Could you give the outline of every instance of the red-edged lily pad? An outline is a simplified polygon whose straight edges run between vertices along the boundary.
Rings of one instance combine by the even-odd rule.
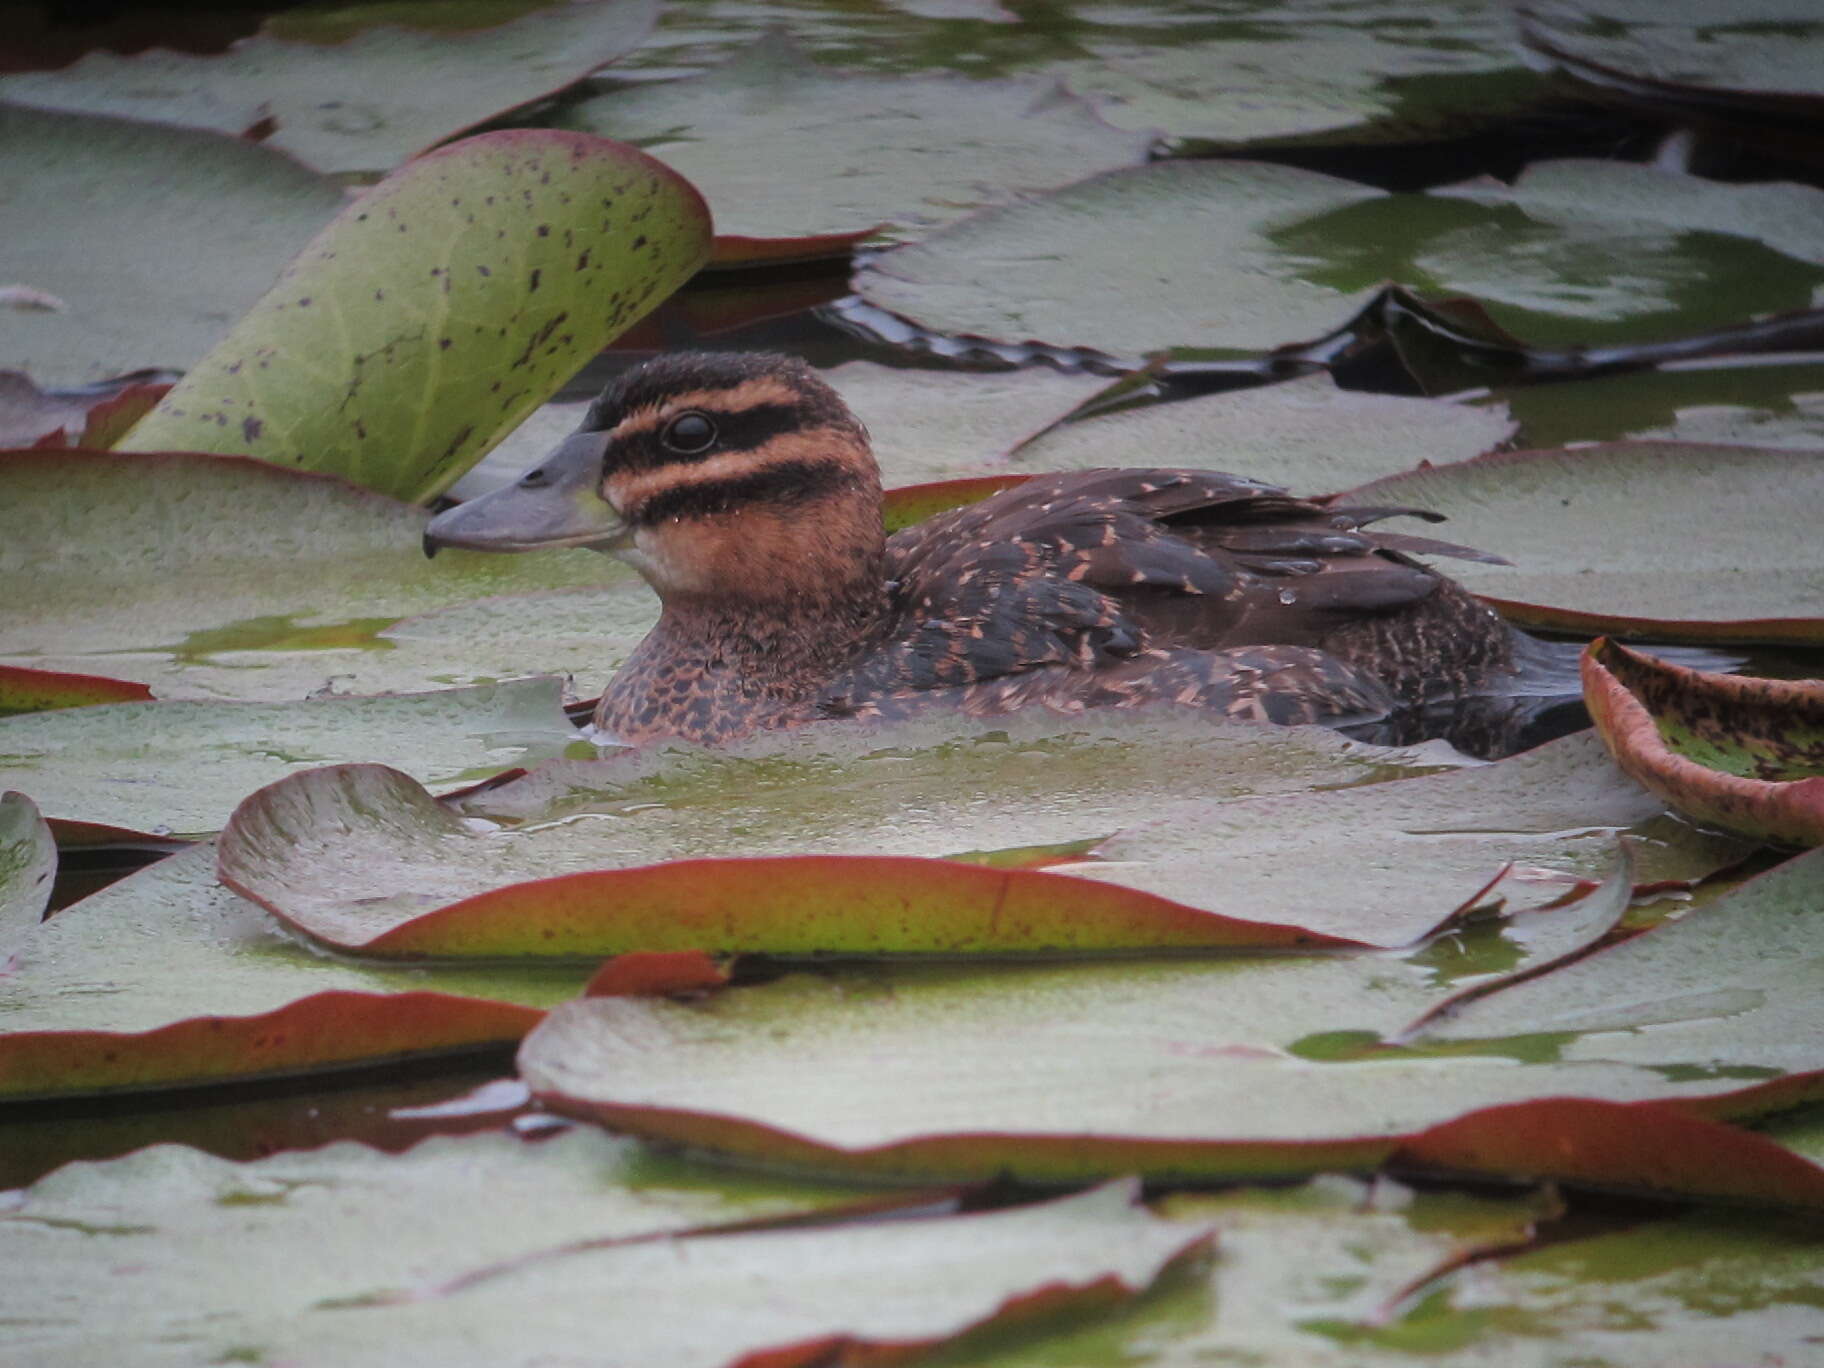
[[[17,666],[0,665],[0,715],[79,707],[108,703],[152,700],[153,694],[144,684],[97,675],[31,669]]]
[[[1802,846],[1824,845],[1824,680],[1757,679],[1710,673],[1668,664],[1601,638],[1585,650],[1582,663],[1585,698],[1598,731],[1620,765],[1641,784],[1696,820],[1764,839]]]
[[[1820,643],[1824,633],[1824,539],[1818,537],[1814,510],[1824,506],[1824,451],[1666,442],[1621,442],[1573,448],[1501,453],[1385,478],[1347,492],[1347,501],[1427,508],[1448,516],[1443,536],[1507,557],[1512,567],[1453,566],[1453,574],[1509,617],[1527,626],[1582,633],[1712,642]]]

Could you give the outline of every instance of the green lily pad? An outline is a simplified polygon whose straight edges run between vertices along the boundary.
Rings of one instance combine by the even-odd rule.
[[[1230,469],[1303,492],[1331,492],[1426,462],[1441,464],[1472,457],[1502,445],[1515,429],[1500,407],[1476,408],[1427,400],[1340,390],[1325,373],[1279,383],[1093,417],[1051,428],[1013,451],[1018,468],[1037,470],[1155,464]]]
[[[577,993],[588,974],[582,967],[534,966],[456,971],[368,967],[330,959],[283,934],[260,908],[216,884],[214,847],[204,844],[179,853],[64,909],[17,944],[11,973],[0,977],[0,1096],[16,1098],[179,1087],[230,1079],[330,1071],[407,1058],[471,1052],[520,1039],[549,1005]]]
[[[1424,507],[1446,515],[1450,538],[1504,555],[1513,567],[1461,566],[1456,576],[1515,621],[1540,628],[1673,640],[1806,643],[1824,640],[1824,546],[1818,539],[1811,510],[1824,505],[1824,453],[1747,447],[1644,442],[1501,454],[1383,479],[1348,492],[1351,502]]]
[[[673,950],[952,954],[1323,941],[1274,922],[1272,906],[1225,917],[1221,898],[1184,899],[1185,907],[1024,871],[892,859],[1092,841],[1162,804],[1209,808],[1217,795],[1286,791],[1398,773],[1421,756],[1360,745],[1320,729],[1281,731],[1183,716],[1020,719],[974,737],[939,722],[880,730],[828,728],[754,742],[735,755],[662,750],[548,765],[519,781],[445,807],[405,776],[371,765],[313,772],[248,800],[221,845],[223,879],[315,937],[369,954],[433,956],[584,955]],[[1405,940],[1449,914],[1455,901],[1438,906]],[[787,856],[756,865],[732,856]],[[762,898],[756,879],[779,894]]]
[[[783,1217],[841,1212],[831,1192],[773,1183],[722,1198],[642,1173],[642,1163],[616,1142],[571,1135],[535,1147],[501,1135],[431,1142],[399,1160],[346,1145],[238,1166],[168,1146],[107,1164],[75,1165],[27,1189],[21,1206],[0,1219],[0,1241],[37,1267],[6,1293],[9,1316],[32,1310],[25,1347],[61,1362],[93,1362],[169,1344],[192,1356],[295,1362],[528,1365],[580,1354],[597,1361],[681,1364],[856,1362],[933,1347],[972,1329],[1129,1300],[1212,1243],[1210,1224],[1154,1218],[1127,1183],[1007,1211],[867,1221],[881,1203],[854,1203],[855,1222],[792,1229]],[[90,1303],[100,1285],[118,1282],[118,1262],[79,1258],[70,1228],[106,1228],[118,1257],[157,1269],[107,1297],[104,1317]],[[449,1198],[480,1175],[489,1191],[456,1204]]]
[[[1120,131],[1099,120],[1086,103],[1057,95],[1038,82],[989,83],[939,75],[877,76],[820,69],[775,34],[713,72],[687,79],[622,87],[573,105],[562,115],[568,125],[649,148],[703,189],[722,233],[770,239],[866,230],[881,226],[920,227],[954,218],[965,211],[1143,160],[1151,135]]]
[[[1749,0],[1720,12],[1700,0],[1557,0],[1552,4],[1522,11],[1520,26],[1521,39],[1536,52],[1564,63],[1571,73],[1613,88],[1616,76],[1660,94],[1683,90],[1686,95],[1761,96],[1773,107],[1791,111],[1824,96],[1824,19],[1804,0]]]
[[[1505,406],[1520,423],[1519,447],[1541,448],[1624,438],[1813,449],[1824,449],[1824,363],[1736,357],[1716,362],[1581,380],[1577,383],[1518,387],[1499,391],[1495,401]]]
[[[103,705],[0,718],[0,786],[27,789],[51,817],[158,834],[195,834],[217,831],[246,793],[304,768],[362,757],[409,767],[439,787],[455,786],[560,752],[578,738],[561,709],[559,680],[547,677],[415,695],[328,698],[281,704],[217,701],[160,701]]]
[[[1601,639],[1587,648],[1583,661],[1585,697],[1596,727],[1619,764],[1642,784],[1694,819],[1759,838],[1799,845],[1824,845],[1824,680],[1761,680],[1707,673],[1654,660]]]
[[[1774,1094],[1798,1071],[1824,1068],[1816,978],[1815,938],[1819,892],[1824,889],[1824,853],[1812,851],[1758,876],[1690,913],[1543,975],[1487,994],[1416,1030],[1415,1042],[1470,1044],[1511,1052],[1531,1039],[1534,1052],[1579,1067],[1620,1062],[1649,1062],[1670,1081],[1756,1080]]]
[[[1328,331],[1370,295],[1374,277],[1342,288],[1310,279],[1309,254],[1282,253],[1272,241],[1275,228],[1320,218],[1346,206],[1383,198],[1381,191],[1318,173],[1260,162],[1165,162],[1095,176],[1020,204],[985,211],[871,260],[856,275],[856,289],[866,300],[940,332],[1095,347],[1131,355],[1181,345],[1254,352]],[[1145,253],[1133,251],[1133,224],[1151,224]]]
[[[637,577],[601,556],[577,550],[504,557],[449,551],[428,562],[420,549],[425,512],[341,483],[234,457],[71,452],[0,453],[0,504],[13,512],[0,553],[0,577],[31,592],[0,594],[0,660],[19,667],[91,674],[150,684],[164,698],[231,697],[281,701],[326,691],[410,691],[533,674],[599,660],[597,681],[656,617],[656,605]],[[493,596],[584,586],[594,599],[528,597],[508,613],[492,605]],[[452,626],[477,633],[472,643],[421,615],[456,609]],[[598,645],[583,640],[594,622]]]
[[[344,204],[341,188],[275,151],[232,137],[106,117],[44,111],[0,104],[0,200],[11,219],[32,224],[9,251],[8,274],[63,301],[58,311],[0,310],[0,366],[24,370],[45,386],[80,384],[143,367],[189,367],[266,291],[281,268]]]
[[[1342,8],[1317,0],[1313,3],[1262,3],[1224,6],[1220,13],[1159,7],[1150,32],[1100,39],[1091,29],[1087,44],[1100,61],[1066,69],[1068,88],[1095,99],[1104,116],[1124,127],[1150,127],[1183,138],[1226,145],[1286,141],[1356,142],[1395,138],[1410,140],[1427,124],[1459,126],[1538,95],[1544,83],[1518,69],[1509,17],[1499,5],[1470,0],[1444,4],[1391,0]],[[1118,5],[1097,13],[1103,24],[1124,14]]]
[[[221,55],[203,56],[157,48],[129,56],[98,50],[59,71],[21,73],[0,78],[0,97],[50,110],[122,116],[211,130],[239,138],[255,130],[267,144],[322,172],[386,172],[421,150],[567,86],[637,45],[651,28],[657,5],[640,0],[605,4],[547,4],[504,22],[450,34],[402,26],[393,15],[379,12],[341,42],[294,41],[265,32],[241,40]]]
[[[555,391],[578,367],[687,278],[707,256],[711,229],[702,199],[678,174],[634,149],[587,136],[553,130],[518,130],[480,135],[418,158],[344,209],[286,269],[269,291],[116,448],[244,453],[277,464],[336,474],[396,497],[425,502],[440,492]]]
[[[0,715],[127,701],[150,700],[153,694],[142,684],[100,676],[57,672],[0,665]]]
[[[50,829],[33,802],[21,792],[0,791],[0,955],[5,955],[40,923],[50,902],[57,865],[57,847]]]
[[[1647,167],[1581,162],[1535,163],[1515,187],[1480,182],[1430,194],[1384,195],[1352,182],[1264,162],[1166,162],[1097,176],[1006,208],[988,210],[868,261],[855,280],[864,299],[939,332],[1092,347],[1130,357],[1177,346],[1247,354],[1331,333],[1390,279],[1429,293],[1470,294],[1482,300],[1497,323],[1537,343],[1639,340],[1743,321],[1745,315],[1809,308],[1824,280],[1824,262],[1812,226],[1824,212],[1824,190],[1794,184],[1724,185]],[[1132,251],[1132,224],[1149,223],[1147,252]]]

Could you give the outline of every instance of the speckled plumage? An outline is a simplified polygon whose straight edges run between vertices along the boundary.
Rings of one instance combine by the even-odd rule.
[[[1043,476],[886,538],[881,530],[879,477],[864,428],[811,369],[790,357],[706,355],[669,356],[617,381],[594,406],[579,436],[600,433],[599,498],[622,523],[612,547],[638,567],[662,598],[661,620],[612,679],[595,716],[601,731],[632,742],[675,737],[716,744],[756,730],[839,716],[895,716],[930,706],[991,715],[1034,704],[1065,710],[1167,701],[1270,722],[1358,722],[1480,687],[1512,665],[1512,630],[1458,586],[1415,558],[1422,553],[1494,559],[1456,546],[1369,528],[1402,510],[1342,508],[1240,477],[1195,469],[1101,469]]]

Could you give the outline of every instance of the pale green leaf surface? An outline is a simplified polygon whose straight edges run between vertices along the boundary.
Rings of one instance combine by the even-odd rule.
[[[1704,91],[1824,96],[1824,18],[1808,0],[1739,0],[1720,11],[1706,0],[1558,0],[1529,8],[1526,28],[1552,46],[1579,60],[1595,63],[1638,79],[1695,86]]]
[[[1097,839],[1133,821],[1136,813],[1220,808],[1222,798],[1243,794],[1296,792],[1316,783],[1349,783],[1397,774],[1429,757],[1354,743],[1322,728],[1272,729],[1157,711],[1066,720],[1049,714],[1016,715],[986,733],[936,721],[881,729],[828,726],[750,743],[735,754],[678,750],[632,753],[597,761],[554,761],[521,780],[462,801],[456,813],[382,770],[348,770],[294,790],[283,824],[291,838],[235,870],[247,889],[302,922],[359,942],[412,916],[492,888],[581,870],[623,868],[682,858],[789,854],[944,855]],[[1269,922],[1293,901],[1235,912],[1205,892],[1196,905]],[[1353,934],[1338,916],[1325,928]],[[485,822],[512,823],[499,830],[476,830]]]
[[[0,458],[0,505],[18,512],[0,546],[0,656],[6,663],[145,681],[160,696],[295,700],[326,689],[344,693],[421,690],[564,670],[586,672],[594,686],[656,619],[656,601],[631,572],[590,551],[562,551],[511,556],[445,550],[433,563],[421,554],[425,512],[327,478],[300,475],[250,461],[200,456],[35,454]]]
[[[398,969],[327,958],[280,931],[264,910],[216,883],[214,845],[203,844],[172,856],[75,904],[43,924],[20,945],[14,973],[0,978],[0,1028],[7,1032],[72,1031],[144,1032],[198,1017],[262,1016],[313,994],[336,991],[371,993],[439,992],[544,1007],[575,995],[588,976],[586,967],[521,966],[486,969]]]
[[[1208,1237],[1208,1225],[1154,1218],[1127,1183],[1015,1210],[814,1228],[689,1235],[692,1220],[730,1220],[834,1205],[834,1192],[775,1183],[732,1199],[646,1180],[636,1192],[623,1185],[641,1166],[620,1143],[576,1133],[536,1146],[498,1135],[429,1142],[400,1159],[345,1145],[238,1166],[164,1146],[109,1164],[77,1165],[26,1190],[0,1236],[39,1266],[12,1316],[31,1315],[24,1349],[69,1364],[189,1362],[254,1357],[297,1364],[528,1365],[579,1355],[598,1362],[723,1366],[754,1350],[837,1336],[876,1342],[942,1340],[994,1315],[1006,1301],[1047,1288],[1079,1290],[1106,1278],[1131,1295]],[[98,1262],[70,1233],[72,1227],[109,1230],[115,1259]],[[118,1260],[136,1256],[154,1269],[111,1295]]]
[[[51,897],[57,865],[57,852],[54,837],[35,804],[25,794],[0,788],[0,960],[38,926]]]
[[[145,367],[187,368],[268,289],[279,270],[345,202],[340,187],[276,152],[232,137],[90,115],[58,114],[0,104],[0,214],[17,227],[9,234],[6,282],[26,284],[64,301],[57,311],[0,310],[0,367],[22,369],[42,385],[74,385]]]
[[[48,816],[158,833],[195,834],[219,830],[242,797],[265,784],[314,766],[357,760],[388,763],[418,774],[440,789],[558,754],[579,738],[562,713],[559,680],[545,677],[413,695],[327,698],[280,704],[228,701],[165,701],[103,705],[0,717],[0,786],[30,791]]]
[[[58,71],[20,73],[0,78],[0,98],[65,112],[100,113],[207,129],[237,137],[269,117],[276,125],[265,143],[323,172],[385,172],[445,137],[572,83],[640,42],[650,28],[658,6],[648,0],[595,0],[591,3],[555,3],[493,27],[452,34],[382,24],[335,44],[291,41],[261,33],[242,39],[223,54],[207,56],[156,48],[126,57],[101,49]]]
[[[398,498],[427,502],[547,399],[587,360],[681,284],[706,258],[712,230],[701,197],[670,169],[632,148],[576,133],[531,129],[482,134],[416,159],[344,209],[287,267],[274,285],[119,444],[117,450],[241,452],[274,464],[336,474]]]
[[[700,77],[619,88],[571,107],[563,116],[571,126],[648,148],[698,185],[714,210],[719,233],[779,237],[862,231],[884,224],[917,228],[1144,158],[1149,137],[1115,129],[1098,119],[1087,105],[1034,82],[987,83],[940,75],[880,76],[822,70],[777,36],[762,40],[726,65]]]
[[[1500,600],[1622,620],[1628,625],[1661,624],[1660,633],[1677,633],[1683,624],[1731,624],[1739,639],[1754,640],[1759,619],[1816,619],[1824,602],[1824,541],[1817,536],[1815,510],[1824,506],[1824,452],[1646,442],[1511,454],[1384,479],[1350,492],[1355,501],[1419,506],[1447,515],[1447,536],[1501,554],[1512,566],[1462,565],[1453,572],[1470,589]]]
[[[364,1314],[324,1306],[339,1299],[434,1286],[470,1269],[582,1241],[647,1238],[702,1225],[814,1211],[854,1199],[854,1191],[762,1180],[713,1182],[701,1168],[651,1158],[630,1142],[581,1128],[536,1142],[503,1133],[429,1139],[402,1155],[385,1155],[352,1141],[238,1164],[177,1145],[158,1145],[112,1161],[75,1163],[12,1196],[0,1218],[0,1255],[12,1273],[0,1289],[0,1318],[11,1326],[0,1361],[80,1364],[229,1361],[290,1337],[309,1344],[304,1326]],[[526,1348],[528,1354],[561,1344],[561,1331]],[[388,1319],[380,1311],[364,1313],[367,1324]]]
[[[1302,495],[1332,492],[1426,462],[1441,464],[1469,458],[1500,446],[1515,430],[1500,405],[1476,408],[1424,399],[1343,391],[1324,373],[1279,383],[1104,415],[1056,427],[1014,450],[1013,468],[1036,470],[1158,464],[1228,470],[1285,486]]]

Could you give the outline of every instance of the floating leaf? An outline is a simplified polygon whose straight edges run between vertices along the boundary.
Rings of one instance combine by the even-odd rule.
[[[256,302],[282,267],[345,202],[341,188],[278,153],[232,137],[89,115],[58,114],[0,104],[0,184],[9,213],[33,225],[11,245],[8,269],[58,294],[67,306],[56,313],[0,310],[0,366],[25,370],[43,386],[77,385],[143,367],[189,367],[219,338],[225,326]]]
[[[118,702],[151,700],[152,694],[143,684],[101,676],[38,670],[12,666],[0,666],[0,716],[12,714]]]
[[[9,973],[0,977],[0,1096],[18,1098],[185,1086],[227,1079],[326,1071],[409,1057],[461,1053],[513,1042],[535,1023],[544,1007],[577,993],[587,976],[586,969],[525,967],[457,972],[369,968],[327,959],[280,932],[261,909],[216,884],[213,847],[204,845],[173,855],[65,909],[20,941]]]
[[[0,718],[0,786],[28,788],[53,818],[110,825],[158,834],[195,834],[218,830],[244,794],[287,773],[362,756],[409,766],[442,788],[482,778],[522,761],[561,752],[577,736],[561,710],[559,681],[546,677],[416,695],[328,698],[283,704],[218,701],[154,701],[69,709]]]
[[[1516,188],[1480,182],[1430,194],[1385,195],[1358,184],[1287,166],[1239,161],[1169,161],[1097,176],[1015,205],[986,211],[871,259],[855,277],[864,299],[940,333],[1095,347],[1125,357],[1176,347],[1256,353],[1331,333],[1389,278],[1426,293],[1471,294],[1484,302],[1496,322],[1534,342],[1632,341],[1739,322],[1747,315],[1810,308],[1824,279],[1824,258],[1811,227],[1824,213],[1824,190],[1798,185],[1728,186],[1650,168],[1574,162],[1535,163]],[[1148,251],[1132,251],[1132,224],[1149,224]]]
[[[1211,793],[1278,791],[1397,772],[1418,757],[1357,745],[1324,730],[1279,731],[1185,717],[1019,720],[973,740],[940,723],[885,731],[840,729],[754,742],[745,754],[642,753],[553,765],[451,810],[404,776],[370,765],[321,770],[255,794],[238,811],[221,849],[223,879],[315,937],[371,955],[602,955],[632,951],[950,953],[1314,943],[1261,908],[1227,915],[1207,897],[1186,907],[1029,871],[883,857],[1093,840],[1170,793],[1186,806],[1211,806]],[[476,832],[473,817],[512,822],[519,830]],[[760,864],[727,856],[786,856]]]
[[[967,210],[1143,160],[1150,135],[1124,132],[1102,123],[1084,102],[1051,96],[1041,83],[985,82],[950,76],[840,73],[817,67],[775,34],[711,73],[689,79],[625,86],[571,106],[564,115],[570,125],[649,148],[700,187],[715,211],[720,232],[757,239],[862,231],[888,224],[912,227],[948,220]]]
[[[402,26],[384,13],[341,41],[294,41],[266,32],[241,39],[220,55],[202,56],[156,48],[129,56],[96,50],[60,71],[24,73],[0,78],[0,97],[51,110],[125,116],[246,137],[250,132],[316,170],[327,172],[385,172],[432,144],[572,84],[638,43],[650,29],[657,6],[644,0],[614,0],[610,3],[546,4],[508,21],[457,33],[424,32],[410,15]]]
[[[1524,626],[1672,640],[1800,643],[1824,641],[1824,553],[1809,511],[1824,504],[1824,456],[1808,451],[1644,442],[1501,454],[1383,479],[1348,492],[1349,501],[1428,508],[1448,516],[1448,537],[1504,555],[1514,567],[1453,566],[1457,578]],[[1701,537],[1671,530],[1701,526]]]
[[[0,453],[0,505],[12,513],[0,549],[0,578],[31,591],[0,593],[0,658],[14,665],[148,682],[162,698],[233,697],[291,701],[312,693],[410,691],[585,667],[597,684],[653,622],[657,604],[633,574],[588,551],[562,551],[503,557],[451,551],[428,563],[420,550],[425,512],[325,477],[310,476],[243,459],[194,455],[70,452]],[[589,585],[583,593],[497,601],[491,596]]]
[[[191,450],[247,454],[282,465],[339,474],[370,488],[421,502],[439,493],[549,396],[585,361],[688,277],[707,254],[710,228],[704,203],[687,182],[640,151],[596,138],[551,129],[484,134],[418,158],[347,207],[288,267],[269,291],[118,446],[125,451]]]
[[[1765,680],[1706,673],[1658,661],[1603,639],[1587,648],[1583,660],[1585,698],[1599,733],[1619,764],[1641,784],[1696,820],[1764,839],[1799,845],[1824,845],[1824,680]]]
[[[702,1174],[652,1165],[616,1142],[574,1133],[535,1146],[501,1135],[432,1141],[397,1159],[347,1144],[238,1166],[169,1145],[105,1164],[75,1165],[34,1185],[0,1223],[8,1254],[33,1266],[16,1288],[36,1312],[22,1344],[57,1361],[133,1354],[148,1342],[177,1342],[211,1359],[258,1356],[273,1362],[527,1364],[580,1354],[594,1361],[688,1365],[886,1361],[983,1326],[1026,1323],[1078,1307],[1099,1310],[1136,1296],[1214,1239],[1208,1222],[1159,1220],[1140,1203],[1136,1184],[1121,1184],[1007,1211],[867,1220],[889,1204],[850,1201],[851,1222],[793,1228],[788,1218],[846,1214],[831,1190],[751,1180],[729,1197],[702,1190]],[[80,1259],[69,1228],[106,1227],[117,1260]],[[105,1297],[106,1314],[94,1311],[101,1288],[119,1282],[119,1259],[149,1271]],[[487,1191],[450,1201],[480,1173]]]
[[[1159,464],[1231,470],[1307,493],[1331,492],[1426,462],[1441,464],[1472,457],[1501,445],[1515,428],[1499,408],[1477,409],[1430,400],[1344,391],[1322,373],[1274,384],[1088,418],[1052,428],[1013,452],[1019,467],[1032,470]]]
[[[51,830],[30,798],[19,792],[0,791],[0,967],[17,943],[37,926],[49,905],[57,866],[57,849]]]

